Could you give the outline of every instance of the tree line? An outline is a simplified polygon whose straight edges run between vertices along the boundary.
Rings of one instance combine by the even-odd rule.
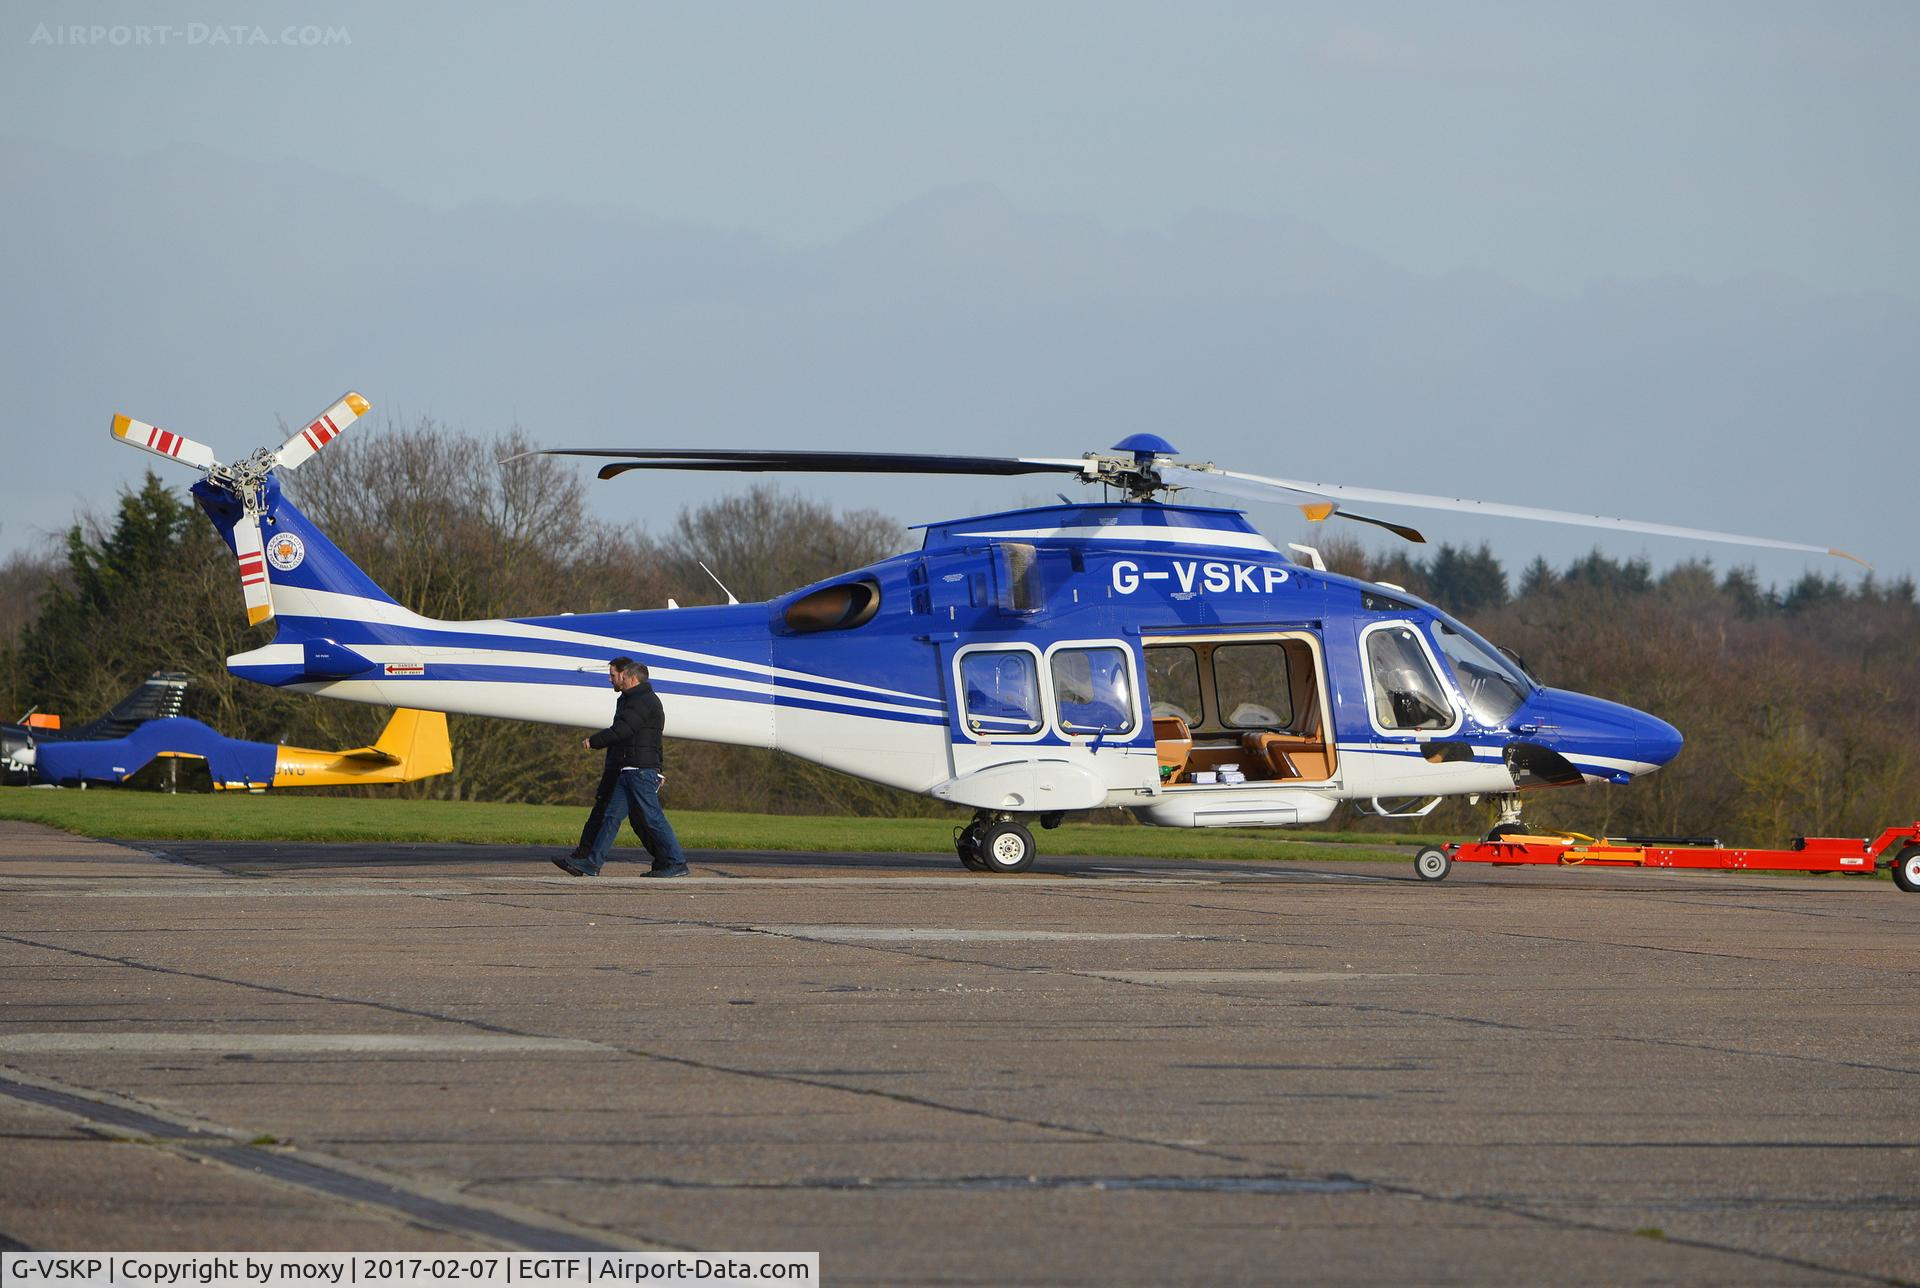
[[[1589,832],[1724,833],[1729,839],[1777,844],[1796,834],[1867,835],[1920,809],[1920,762],[1911,745],[1920,721],[1920,611],[1913,582],[1807,574],[1785,589],[1761,586],[1750,569],[1690,561],[1657,574],[1646,560],[1615,560],[1597,551],[1558,570],[1535,558],[1513,582],[1490,548],[1440,547],[1425,558],[1318,538],[1330,569],[1399,586],[1434,602],[1517,654],[1541,682],[1610,698],[1661,715],[1687,734],[1687,747],[1671,766],[1628,787],[1597,786],[1529,794],[1528,819]],[[907,549],[907,531],[876,510],[841,511],[767,485],[682,511],[659,532],[590,517],[578,469],[539,455],[496,464],[531,446],[517,430],[488,441],[424,421],[407,431],[360,435],[329,447],[286,481],[301,509],[404,606],[437,618],[506,617],[713,602],[721,595],[699,563],[710,565],[744,601],[762,599]],[[183,670],[195,677],[187,711],[234,737],[326,747],[370,742],[385,711],[268,689],[229,677],[224,657],[269,642],[274,628],[245,626],[231,555],[185,492],[150,474],[108,513],[76,522],[56,549],[18,553],[0,565],[0,713],[11,719],[32,706],[79,720],[102,712],[152,670]],[[949,807],[861,782],[778,753],[677,741],[670,752],[670,803],[685,808],[840,814],[948,814]],[[471,800],[584,803],[597,776],[597,758],[579,750],[577,730],[454,715],[455,772],[395,789],[340,789]],[[1486,807],[1451,801],[1416,828],[1467,833],[1484,828]],[[1351,816],[1344,826],[1395,827]]]

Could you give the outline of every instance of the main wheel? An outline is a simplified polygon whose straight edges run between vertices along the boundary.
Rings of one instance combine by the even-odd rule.
[[[1415,872],[1418,878],[1424,881],[1442,881],[1449,875],[1453,860],[1445,850],[1437,847],[1426,847],[1418,853],[1414,862]]]
[[[1909,893],[1920,893],[1920,845],[1909,845],[1896,856],[1892,868],[1893,880],[1900,889]]]
[[[967,825],[957,833],[955,842],[957,854],[965,867],[973,871],[983,872],[989,870],[981,855],[980,843],[984,824],[977,820]]]
[[[1524,834],[1528,831],[1524,825],[1514,823],[1498,824],[1491,829],[1485,838],[1487,842],[1499,842],[1512,835]]]
[[[992,824],[981,834],[979,852],[985,871],[999,873],[1016,873],[1030,869],[1036,855],[1036,847],[1030,831],[1019,822],[1006,821]]]

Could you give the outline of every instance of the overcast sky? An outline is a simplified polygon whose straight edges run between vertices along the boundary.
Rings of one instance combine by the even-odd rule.
[[[0,477],[0,549],[60,525],[75,502],[139,475],[68,434],[103,438],[115,409],[239,448],[226,424],[266,407],[291,420],[365,382],[326,365],[304,377],[297,352],[254,358],[259,320],[126,297],[137,223],[168,231],[147,256],[215,227],[247,267],[249,306],[298,314],[303,248],[275,241],[275,228],[222,220],[222,211],[154,209],[197,181],[210,200],[278,185],[302,187],[319,262],[386,235],[395,211],[427,211],[451,231],[510,217],[520,235],[595,223],[696,237],[734,234],[744,272],[802,262],[869,266],[874,232],[957,191],[945,246],[922,225],[912,244],[1018,296],[1033,285],[1025,249],[1005,259],[979,251],[981,193],[1110,258],[1130,234],[1188,246],[1195,212],[1228,212],[1298,256],[1311,244],[1342,265],[1341,293],[1372,273],[1525,301],[1525,317],[1573,312],[1595,375],[1635,340],[1641,309],[1595,305],[1620,289],[1674,291],[1702,328],[1745,311],[1739,300],[1763,295],[1772,325],[1748,356],[1761,368],[1796,363],[1808,336],[1907,334],[1920,305],[1920,7],[1910,4],[19,4],[0,23],[0,139],[32,164],[5,170],[4,232],[16,287],[0,300],[10,456],[40,447],[34,469]],[[1768,444],[1852,459],[1783,459],[1742,449],[1742,424],[1688,421],[1727,469],[1676,514],[1675,496],[1614,490],[1575,506],[1837,544],[1909,572],[1915,399],[1852,344],[1804,375],[1848,381]],[[502,343],[496,318],[449,314],[434,321],[435,342],[470,354],[478,376],[386,335],[378,352],[328,351],[381,377],[377,404],[458,415],[462,428],[491,433],[516,413],[539,437],[574,443],[607,406],[644,407],[645,388],[556,390],[551,360]],[[1450,449],[1479,455],[1483,466],[1447,489],[1491,499],[1566,505],[1543,494],[1543,481],[1590,473],[1608,441],[1480,414],[1499,438],[1470,436],[1486,387],[1436,388]],[[1353,420],[1384,409],[1330,396],[1288,412],[1339,420],[1344,452],[1317,451],[1309,463],[1277,447],[1231,463],[1258,472],[1419,488],[1419,477],[1382,477],[1374,438],[1407,429]],[[1072,390],[1030,367],[1007,387],[1059,440],[990,442],[1055,454],[1106,445],[1104,417],[1074,425]],[[1200,422],[1247,424],[1274,410],[1271,391],[1239,369],[1194,385],[1183,405]],[[1750,400],[1737,364],[1690,368],[1680,391],[1697,413]],[[887,446],[951,450],[952,426],[916,441],[927,415],[903,381]],[[151,319],[140,353],[103,341],[86,319],[120,310]],[[634,297],[631,325],[671,324],[644,312],[652,283],[643,269],[601,264]],[[1755,489],[1770,510],[1721,495],[1734,473],[1781,471],[1789,484]],[[799,411],[812,446],[870,447]],[[1444,530],[1523,553],[1510,527]],[[1086,304],[1125,310],[1129,299],[1110,275]],[[529,286],[545,310],[570,308],[566,283]],[[1663,562],[1691,553],[1672,544],[1608,546]],[[79,214],[68,199],[105,182],[108,207]],[[202,281],[225,283],[234,268],[214,245]],[[51,243],[64,259],[56,276],[26,268]],[[1459,303],[1441,315],[1470,332],[1479,314]],[[621,440],[670,444],[679,434],[641,428]],[[1232,311],[1232,282],[1216,282],[1213,314]],[[148,370],[193,368],[176,389]],[[394,280],[363,284],[372,298],[401,293]],[[566,411],[566,424],[540,425],[537,409]]]

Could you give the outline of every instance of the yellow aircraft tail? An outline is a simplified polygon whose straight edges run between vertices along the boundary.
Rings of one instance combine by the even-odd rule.
[[[397,708],[373,745],[339,752],[282,746],[278,749],[273,788],[403,783],[451,772],[453,767],[450,740],[444,713]]]

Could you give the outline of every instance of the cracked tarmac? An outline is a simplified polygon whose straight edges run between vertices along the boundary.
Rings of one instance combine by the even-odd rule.
[[[0,821],[0,1245],[62,1250],[586,1248],[820,1251],[823,1277],[837,1283],[1910,1283],[1920,1279],[1920,901],[1882,881],[1646,872],[1464,869],[1430,886],[1399,865],[1047,860],[1030,877],[973,877],[947,856],[698,853],[692,880],[568,879],[537,850],[479,846],[180,843],[127,848]]]

